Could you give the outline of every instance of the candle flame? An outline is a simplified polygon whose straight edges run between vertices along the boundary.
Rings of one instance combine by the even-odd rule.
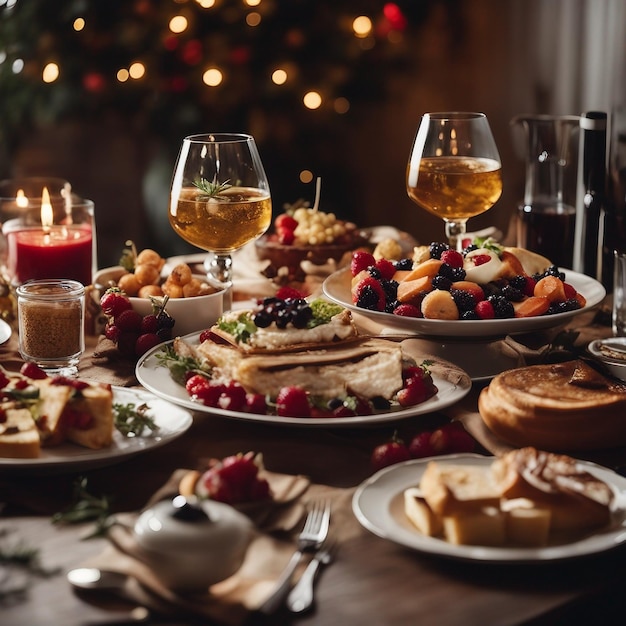
[[[24,192],[21,188],[17,191],[16,198],[16,205],[20,208],[26,208],[28,205],[29,201]]]
[[[44,187],[42,192],[41,215],[41,222],[44,229],[48,229],[52,226],[53,222],[53,211],[51,206],[49,193],[46,187]]]

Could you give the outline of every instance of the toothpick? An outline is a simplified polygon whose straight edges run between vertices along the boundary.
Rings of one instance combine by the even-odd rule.
[[[314,205],[312,209],[313,211],[317,211],[319,206],[321,187],[321,177],[318,177],[316,181],[316,193],[315,198]]]

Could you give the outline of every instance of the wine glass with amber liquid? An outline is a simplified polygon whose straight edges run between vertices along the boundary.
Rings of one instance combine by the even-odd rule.
[[[175,232],[187,242],[211,253],[210,259],[206,264],[209,281],[225,289],[232,285],[232,260],[231,253],[265,233],[271,223],[272,212],[271,197],[267,178],[253,137],[247,134],[225,133],[190,135],[183,140],[175,167],[171,188],[169,211],[169,221]]]
[[[420,207],[444,220],[446,237],[451,248],[462,250],[467,220],[490,209],[502,194],[501,161],[487,117],[483,113],[461,112],[424,113],[414,140],[407,168],[407,191],[410,198]]]

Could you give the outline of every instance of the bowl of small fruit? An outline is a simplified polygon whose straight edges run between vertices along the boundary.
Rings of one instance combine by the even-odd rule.
[[[306,261],[319,266],[333,261],[340,266],[344,258],[349,264],[349,254],[355,249],[368,244],[368,239],[364,232],[351,222],[339,219],[332,213],[309,207],[307,203],[296,204],[289,206],[274,219],[272,231],[256,240],[256,250],[258,259],[270,261],[268,271],[277,273],[283,268],[287,268],[289,278],[302,279],[306,273],[301,264]]]
[[[101,269],[94,275],[94,283],[100,290],[102,294],[111,289],[117,289],[128,298],[134,311],[144,317],[150,315],[166,300],[166,311],[174,321],[173,334],[180,336],[199,331],[209,327],[223,314],[223,291],[208,282],[205,276],[194,274],[187,263],[180,263],[164,274],[165,259],[152,250],[146,249],[137,254],[133,263]]]

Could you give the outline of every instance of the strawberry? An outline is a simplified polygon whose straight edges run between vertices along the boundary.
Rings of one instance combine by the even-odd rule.
[[[262,415],[266,414],[268,408],[266,399],[265,395],[261,394],[247,394],[246,399],[245,412],[249,413]]]
[[[311,413],[307,392],[302,388],[295,386],[286,386],[280,390],[276,398],[276,411],[278,416],[303,417],[309,417]]]
[[[226,385],[225,385],[219,401],[220,408],[233,411],[243,411],[246,406],[246,392],[244,388],[239,382],[232,381]]]
[[[434,455],[434,450],[430,442],[431,433],[427,431],[424,431],[413,437],[409,445],[409,452],[412,458],[424,458]]]
[[[356,276],[360,271],[367,270],[371,266],[375,265],[376,261],[374,257],[371,253],[362,250],[358,250],[353,253],[350,266],[352,277]]]
[[[289,246],[294,244],[295,238],[295,231],[283,228],[277,229],[277,234],[278,242],[283,245]]]
[[[161,342],[160,337],[154,333],[144,333],[139,335],[136,341],[135,346],[135,353],[137,356],[141,356]]]
[[[47,378],[47,373],[34,363],[30,362],[25,362],[20,369],[20,373],[29,378],[34,379],[43,379]],[[5,376],[6,382],[0,385],[2,387],[6,386],[9,381]]]
[[[397,392],[396,397],[399,404],[403,407],[413,406],[421,403],[425,401],[437,392],[437,388],[433,385],[431,377],[427,375],[428,376],[420,377],[415,376],[408,379],[403,389]]]
[[[487,263],[491,261],[491,257],[487,254],[479,254],[471,257],[471,260],[475,266],[479,266]]]
[[[274,226],[275,230],[283,229],[293,231],[297,228],[298,224],[297,220],[290,215],[286,213],[282,213],[277,216],[274,221]]]
[[[222,461],[220,471],[221,477],[231,483],[234,482],[243,485],[249,485],[256,477],[259,469],[254,460],[254,454],[249,453],[247,454],[238,454],[225,457]]]
[[[412,304],[407,303],[403,303],[398,306],[393,310],[393,314],[398,316],[409,317],[422,318],[423,316],[420,308]]]
[[[394,434],[393,438],[389,441],[378,446],[373,450],[371,457],[371,465],[375,472],[385,467],[405,461],[410,459],[410,455],[409,450],[403,441]]]
[[[121,312],[132,308],[131,302],[123,292],[117,288],[111,288],[104,293],[100,300],[100,306],[105,314],[114,317],[118,316]]]
[[[201,390],[211,385],[209,379],[204,376],[196,374],[188,378],[186,382],[185,386],[187,393],[191,396],[195,395]]]

